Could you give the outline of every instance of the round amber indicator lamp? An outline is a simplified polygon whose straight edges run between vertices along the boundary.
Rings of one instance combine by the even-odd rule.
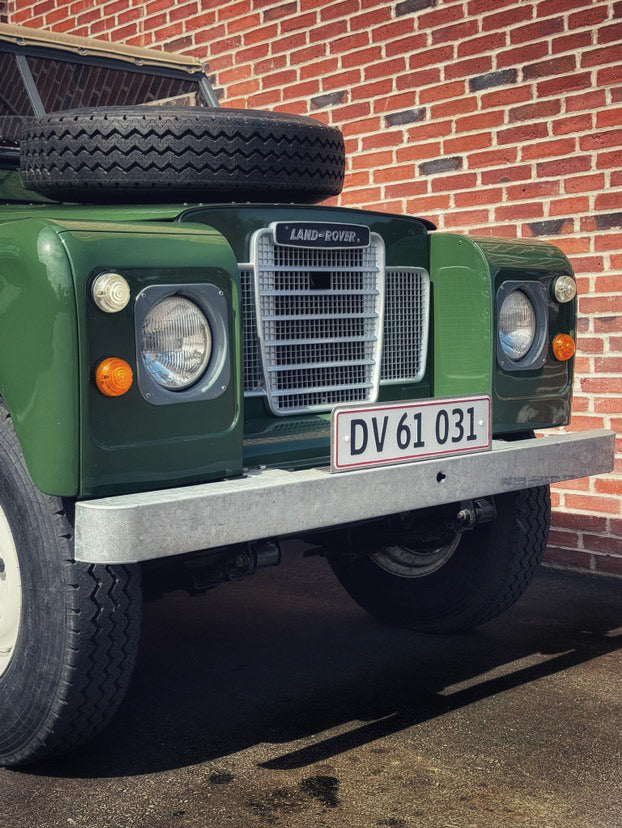
[[[576,345],[574,340],[569,334],[559,334],[554,337],[552,347],[554,355],[558,361],[566,361],[570,359],[574,356],[576,349]]]
[[[108,357],[100,362],[96,371],[96,384],[99,390],[106,396],[115,397],[123,395],[131,388],[133,381],[133,372],[129,363],[122,359],[115,357]]]

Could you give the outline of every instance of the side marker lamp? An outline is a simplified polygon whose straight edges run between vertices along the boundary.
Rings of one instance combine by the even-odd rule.
[[[566,303],[573,300],[577,293],[577,286],[575,280],[570,276],[566,275],[562,275],[555,280],[553,290],[556,300],[560,303]]]
[[[130,298],[130,288],[128,283],[124,277],[117,273],[111,272],[105,272],[99,274],[93,282],[91,290],[93,299],[98,308],[107,313],[115,313],[121,311],[128,305]]]
[[[129,363],[122,359],[115,357],[108,357],[100,362],[96,370],[96,384],[99,390],[105,395],[111,397],[123,396],[131,387],[133,383],[133,371]]]
[[[553,338],[552,348],[555,358],[560,361],[566,361],[570,359],[574,356],[576,349],[576,344],[572,336],[565,334],[558,334]]]

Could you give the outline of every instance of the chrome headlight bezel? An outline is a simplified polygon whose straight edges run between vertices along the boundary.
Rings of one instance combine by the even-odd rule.
[[[231,367],[227,302],[222,290],[212,284],[194,284],[170,285],[152,285],[143,289],[136,297],[134,318],[135,330],[137,377],[137,386],[144,399],[153,405],[164,405],[190,401],[215,399],[225,392],[230,382]],[[143,357],[142,342],[143,325],[148,314],[157,304],[170,297],[177,297],[193,302],[207,319],[211,335],[211,354],[203,372],[190,386],[174,389],[168,388],[158,382],[147,368]]]
[[[543,366],[546,361],[547,353],[548,327],[547,290],[542,283],[534,281],[507,280],[503,282],[497,290],[496,299],[496,314],[495,318],[497,362],[501,368],[507,371],[520,371],[537,369]],[[517,360],[511,358],[504,349],[501,340],[499,326],[499,320],[501,308],[506,299],[516,291],[522,292],[530,302],[534,312],[535,320],[535,330],[533,340],[525,355]]]

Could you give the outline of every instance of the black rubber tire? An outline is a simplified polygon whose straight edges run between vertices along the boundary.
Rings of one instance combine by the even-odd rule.
[[[16,644],[0,679],[0,766],[16,767],[75,748],[99,733],[117,710],[129,683],[138,646],[142,599],[139,566],[88,565],[72,561],[72,528],[61,499],[42,494],[31,481],[5,406],[0,406],[0,506],[8,522],[17,553],[22,583],[22,607]]]
[[[329,556],[329,561],[340,582],[359,605],[380,620],[391,625],[425,632],[440,633],[462,632],[492,619],[510,607],[523,593],[531,581],[546,549],[550,519],[550,498],[548,485],[495,496],[497,515],[494,520],[462,534],[458,547],[446,563],[438,570],[422,577],[408,578],[387,572],[370,557],[351,558],[337,554]]]
[[[342,192],[345,164],[344,142],[339,130],[307,117],[260,111],[193,107],[145,107],[82,109],[49,114],[31,121],[21,139],[21,174],[25,186],[52,199],[79,202],[205,202],[236,201],[313,203]]]

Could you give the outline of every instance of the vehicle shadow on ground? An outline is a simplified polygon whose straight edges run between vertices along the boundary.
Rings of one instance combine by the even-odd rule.
[[[364,614],[335,583],[323,560],[302,561],[295,556],[273,573],[260,573],[246,582],[221,588],[196,601],[177,594],[146,608],[143,642],[130,692],[112,724],[95,742],[77,753],[36,766],[29,772],[46,776],[88,778],[115,777],[158,772],[221,758],[265,742],[273,755],[262,766],[275,769],[298,768],[320,761],[521,685],[540,679],[622,648],[622,586],[621,582],[542,569],[527,594],[507,614],[469,634],[439,637],[383,627]]]

